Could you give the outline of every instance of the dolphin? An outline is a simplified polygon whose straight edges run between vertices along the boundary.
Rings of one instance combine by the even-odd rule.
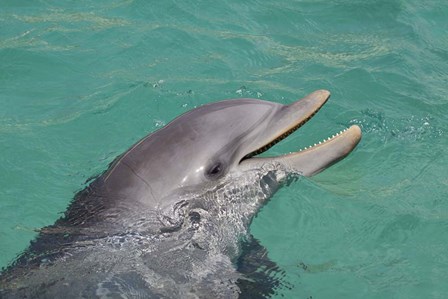
[[[250,240],[249,225],[259,209],[279,188],[299,176],[312,176],[347,156],[361,140],[361,129],[355,125],[307,149],[273,157],[261,157],[257,156],[298,129],[314,116],[331,96],[327,90],[318,90],[300,100],[287,105],[256,99],[234,99],[203,105],[176,118],[164,127],[143,138],[112,162],[107,170],[96,178],[83,190],[77,193],[64,215],[52,225],[41,229],[38,236],[22,254],[3,271],[0,277],[0,298],[129,298],[232,298],[253,296],[243,293],[264,289],[255,285],[249,287],[245,284],[254,282],[238,263],[243,260],[245,241]],[[252,264],[254,271],[263,264]]]

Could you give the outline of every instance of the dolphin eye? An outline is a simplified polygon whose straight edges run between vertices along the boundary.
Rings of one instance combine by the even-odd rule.
[[[221,162],[218,162],[214,164],[207,170],[206,175],[210,178],[216,178],[220,176],[223,172],[224,168]]]

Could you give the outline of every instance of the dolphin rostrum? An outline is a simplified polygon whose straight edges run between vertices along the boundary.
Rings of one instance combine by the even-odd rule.
[[[250,279],[237,265],[241,259],[244,240],[250,239],[249,226],[255,214],[277,189],[295,175],[312,176],[348,155],[361,140],[361,129],[355,125],[318,144],[301,151],[273,157],[256,157],[306,123],[328,100],[330,92],[319,90],[292,104],[286,105],[255,99],[228,100],[205,105],[181,115],[159,130],[145,137],[112,162],[109,168],[86,188],[78,193],[62,218],[52,225],[44,228],[30,245],[0,276],[0,298],[91,298],[95,297],[114,298],[233,298],[244,295],[244,291],[252,291],[263,288],[244,286]]]

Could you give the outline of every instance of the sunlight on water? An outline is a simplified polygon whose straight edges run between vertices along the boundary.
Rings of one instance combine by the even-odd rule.
[[[216,2],[166,1],[155,3],[128,0],[103,2],[89,1],[74,4],[68,1],[3,1],[0,12],[0,173],[0,265],[5,266],[28,245],[38,229],[54,222],[65,209],[76,191],[82,189],[89,178],[102,172],[113,159],[146,134],[161,127],[178,115],[205,103],[228,98],[250,97],[288,103],[317,89],[325,88],[332,92],[332,98],[311,122],[270,150],[268,154],[286,153],[314,143],[353,124],[363,129],[363,139],[356,151],[345,160],[314,178],[304,178],[279,191],[258,215],[251,227],[252,234],[269,250],[269,257],[285,270],[284,287],[277,290],[278,296],[289,298],[447,298],[448,259],[446,253],[448,238],[447,116],[448,46],[448,5],[442,1],[326,1]]]

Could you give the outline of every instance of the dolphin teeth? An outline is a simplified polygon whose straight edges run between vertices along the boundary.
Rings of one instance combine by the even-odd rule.
[[[326,139],[325,138],[317,143],[314,143],[314,145],[311,145],[303,148],[298,151],[300,152],[309,149],[318,145],[320,145],[331,140],[336,137],[342,134],[348,130],[348,128],[344,128],[346,129],[340,131],[337,133]]]

